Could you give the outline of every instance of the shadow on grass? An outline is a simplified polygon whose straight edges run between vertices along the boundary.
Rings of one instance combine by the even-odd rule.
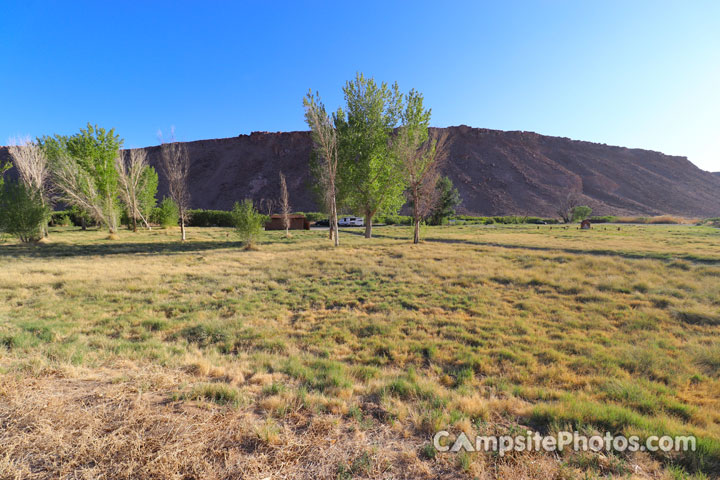
[[[233,241],[203,241],[136,243],[119,243],[108,241],[107,243],[87,244],[54,243],[50,244],[17,244],[0,246],[0,257],[21,257],[50,258],[84,256],[129,255],[165,255],[182,254],[216,250],[228,250],[233,249],[242,250],[244,246],[243,242]]]
[[[587,249],[553,246],[521,245],[475,240],[430,237],[425,237],[421,241],[431,243],[462,244],[480,246],[549,252],[559,252],[573,254],[603,256],[612,256],[631,259],[650,259],[670,261],[677,260],[685,260],[691,262],[712,265],[720,265],[720,258],[689,254],[678,254],[659,252],[636,252],[606,249]],[[389,239],[410,241],[409,237],[373,232],[373,237]],[[359,232],[344,230],[341,233],[359,236],[364,236],[364,232]]]

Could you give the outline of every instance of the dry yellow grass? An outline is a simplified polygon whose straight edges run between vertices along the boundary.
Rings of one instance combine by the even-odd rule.
[[[271,233],[252,251],[244,251],[221,229],[190,229],[188,243],[162,232],[120,233],[118,240],[106,241],[104,232],[57,229],[43,245],[0,244],[0,368],[3,372],[0,402],[0,478],[429,478],[578,478],[606,475],[677,479],[696,469],[715,475],[720,435],[720,350],[716,341],[720,328],[720,255],[717,229],[683,226],[595,226],[591,232],[547,226],[440,227],[427,229],[424,244],[409,245],[410,229],[381,227],[372,241],[344,231],[341,248],[332,249],[323,232],[299,232],[290,239]],[[435,430],[503,433],[526,424],[542,430],[560,426],[608,428],[617,433],[694,433],[707,452],[687,459],[633,455],[613,458],[527,454],[501,458],[478,454],[428,456],[427,443]]]

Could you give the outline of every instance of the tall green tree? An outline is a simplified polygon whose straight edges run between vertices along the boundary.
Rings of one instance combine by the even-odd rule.
[[[88,123],[87,128],[72,136],[55,135],[42,137],[39,141],[49,159],[51,174],[55,185],[59,188],[64,201],[79,208],[104,225],[113,233],[117,231],[120,207],[118,200],[119,186],[118,172],[116,168],[116,159],[124,141],[115,134],[114,129],[106,130]]]
[[[392,150],[389,141],[394,129],[400,123],[402,108],[402,96],[396,83],[390,86],[386,83],[377,84],[373,78],[367,78],[359,72],[353,81],[348,81],[343,89],[346,106],[339,109],[334,116],[334,120],[338,136],[338,146],[339,162],[338,174],[339,186],[338,191],[346,208],[363,215],[365,219],[365,238],[372,237],[372,217],[378,213],[396,213],[404,203],[405,182],[402,171],[402,163]]]

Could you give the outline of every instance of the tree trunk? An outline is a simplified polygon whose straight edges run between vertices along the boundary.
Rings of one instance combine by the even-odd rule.
[[[335,247],[339,246],[338,218],[337,217],[337,209],[335,201],[335,197],[333,194],[332,201],[332,215],[330,228],[334,233],[334,243]]]
[[[181,236],[181,240],[184,241],[186,240],[185,218],[185,214],[183,210],[180,215]]]
[[[365,238],[371,238],[372,236],[372,216],[374,216],[370,213],[366,213],[365,216]]]
[[[133,230],[133,232],[137,232],[137,219],[133,214],[132,222],[133,220],[133,226],[132,224]]]
[[[84,231],[88,230],[87,229],[87,223],[85,217],[81,217],[81,229]]]
[[[413,201],[413,212],[414,228],[414,232],[413,243],[418,245],[419,241],[419,227],[420,221],[418,207],[419,200],[419,196],[416,191]]]

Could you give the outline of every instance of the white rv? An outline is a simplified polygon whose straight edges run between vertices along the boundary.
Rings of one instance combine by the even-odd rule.
[[[364,219],[361,217],[343,217],[338,220],[338,225],[341,226],[345,227],[350,226],[364,226]]]

